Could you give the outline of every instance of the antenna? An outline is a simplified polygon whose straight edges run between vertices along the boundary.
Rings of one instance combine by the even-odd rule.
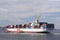
[[[34,21],[35,23],[39,23],[39,18],[42,16],[35,16],[35,20]]]
[[[39,20],[41,16],[37,15],[35,19],[35,20]]]
[[[40,19],[41,17],[41,13],[35,15],[35,19]]]

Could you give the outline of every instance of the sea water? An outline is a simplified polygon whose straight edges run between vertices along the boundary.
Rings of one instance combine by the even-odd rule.
[[[2,29],[1,31],[0,29],[0,40],[60,40],[60,29],[56,29],[52,31],[49,33],[18,33],[8,32],[4,32],[6,31]]]

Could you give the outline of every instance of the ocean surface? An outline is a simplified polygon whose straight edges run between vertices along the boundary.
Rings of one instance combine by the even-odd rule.
[[[56,29],[52,31],[49,33],[15,33],[9,32],[5,32],[5,30],[0,28],[0,40],[60,40],[60,29]]]

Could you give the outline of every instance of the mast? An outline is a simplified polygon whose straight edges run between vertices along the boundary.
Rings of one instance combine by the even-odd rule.
[[[39,20],[40,16],[36,16],[36,18],[34,22],[38,24],[39,22]]]
[[[32,22],[31,26],[32,26],[33,29],[34,27],[34,26],[39,24],[39,17],[41,16],[36,16],[36,19]]]

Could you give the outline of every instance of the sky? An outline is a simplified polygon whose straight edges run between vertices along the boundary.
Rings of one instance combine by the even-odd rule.
[[[9,25],[15,24],[13,25],[27,23],[32,22],[35,18],[35,16],[42,16],[38,19],[41,21],[55,24],[55,28],[58,29],[60,29],[60,0],[0,0],[0,26],[5,26],[11,24]]]

